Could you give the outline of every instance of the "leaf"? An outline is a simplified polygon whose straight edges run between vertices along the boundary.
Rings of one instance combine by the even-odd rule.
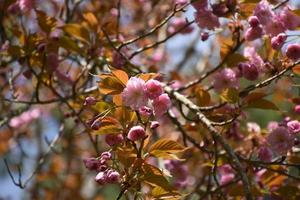
[[[251,93],[245,97],[243,98],[243,102],[246,103],[250,103],[257,100],[264,98],[266,95],[267,97],[267,94],[260,92],[253,92]]]
[[[47,16],[43,11],[36,10],[37,18],[37,19],[39,26],[44,32],[49,33],[56,27],[57,22],[55,18]]]
[[[149,149],[150,154],[151,152],[159,150],[160,151],[164,151],[170,153],[177,153],[181,152],[185,150],[185,147],[175,141],[167,139],[161,139],[152,144],[151,147]]]
[[[145,81],[149,81],[147,80],[153,79],[159,76],[159,74],[155,73],[142,73],[144,74],[139,74],[141,75],[137,76]]]
[[[87,21],[90,26],[95,29],[97,27],[98,23],[98,21],[95,15],[91,12],[88,12],[83,14],[83,18]]]
[[[60,46],[66,50],[75,52],[76,53],[82,54],[83,52],[78,46],[76,43],[77,42],[75,42],[68,37],[64,36],[60,37],[59,36],[59,40],[58,42],[59,46]]]
[[[250,103],[245,107],[248,108],[253,108],[264,109],[275,110],[279,110],[277,106],[275,104],[268,100],[264,99],[260,99],[255,101],[254,101]]]
[[[230,54],[226,60],[227,67],[229,67],[229,68],[237,66],[238,64],[249,60],[242,55],[237,53],[233,53],[235,54]]]
[[[175,191],[173,191],[171,192],[166,190],[161,187],[157,186],[156,186],[152,189],[151,194],[155,199],[169,199],[167,200],[174,199],[180,199],[181,194]]]
[[[208,106],[210,104],[211,98],[209,92],[203,89],[204,88],[197,87],[195,90],[195,95],[197,102],[198,105],[201,106]]]
[[[298,65],[292,68],[293,73],[294,73],[300,76],[300,65]]]
[[[112,73],[125,87],[128,81],[128,77],[127,73],[121,70],[113,70]]]
[[[252,15],[253,15],[253,11],[255,8],[257,4],[255,3],[246,3],[238,5],[240,6],[240,12],[242,17],[247,18]]]
[[[114,76],[110,75],[100,75],[99,87],[100,93],[107,95],[111,95],[120,94],[122,92],[124,88],[124,84],[118,79]]]
[[[167,191],[173,191],[173,187],[172,187],[164,176],[162,171],[158,168],[152,165],[145,163],[142,166],[143,174],[141,177],[141,179],[149,184],[154,186],[158,186],[162,188]]]
[[[238,90],[237,90],[233,88],[228,88],[224,90],[223,90],[221,94],[220,95],[221,99],[225,102],[232,103],[237,103],[239,100],[239,94]]]
[[[96,131],[95,130],[95,134],[117,134],[121,132],[122,131],[122,127],[118,120],[112,117],[105,117],[99,122],[101,122],[100,129]]]
[[[79,24],[67,24],[63,26],[62,25],[62,29],[71,36],[72,36],[79,40],[84,42],[89,43],[89,33],[87,29],[81,25]]]
[[[133,164],[136,159],[136,154],[134,149],[132,148],[119,148],[121,147],[117,148],[116,152],[118,159],[124,166],[128,168],[129,167]]]
[[[219,39],[219,43],[221,44],[220,53],[222,59],[230,52],[233,45],[233,43],[232,39],[226,38],[220,36]]]

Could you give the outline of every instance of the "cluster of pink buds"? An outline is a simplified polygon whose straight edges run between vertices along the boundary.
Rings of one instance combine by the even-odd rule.
[[[103,152],[99,158],[87,158],[83,159],[84,164],[86,168],[93,171],[97,171],[98,173],[95,178],[95,181],[101,185],[112,183],[118,183],[120,180],[120,174],[115,170],[109,167],[108,162],[111,160],[112,156],[110,152]]]
[[[135,77],[131,77],[127,83],[126,88],[123,90],[122,95],[123,101],[125,105],[131,107],[131,109],[139,111],[140,115],[146,117],[150,117],[153,113],[156,117],[160,117],[165,114],[171,105],[171,101],[167,93],[163,93],[163,89],[161,84],[158,80],[151,79],[146,82],[139,78]],[[149,102],[153,109],[148,106]]]

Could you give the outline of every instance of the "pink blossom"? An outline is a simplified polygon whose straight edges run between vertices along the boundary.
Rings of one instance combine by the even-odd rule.
[[[146,106],[144,106],[139,109],[139,114],[143,117],[150,117],[153,113],[152,109]]]
[[[273,154],[272,153],[271,149],[267,147],[260,147],[258,153],[258,158],[262,161],[266,162],[270,162],[272,159]]]
[[[162,94],[157,98],[153,100],[154,113],[156,117],[160,117],[167,112],[171,105],[171,101],[168,95],[164,93],[165,94]]]
[[[219,174],[220,178],[220,184],[223,185],[224,185],[230,182],[234,179],[235,175],[233,170],[229,164],[225,164],[221,166],[218,169]]]
[[[267,35],[268,34],[272,36],[275,36],[279,34],[284,32],[286,29],[284,25],[280,19],[279,17],[275,16],[274,15],[274,19],[265,25],[264,29]]]
[[[197,12],[195,14],[195,20],[199,27],[203,29],[213,30],[218,27],[220,26],[219,20],[217,16],[215,15],[210,11],[205,9],[200,9],[202,10],[197,10]]]
[[[284,43],[287,38],[286,34],[282,33],[276,36],[271,39],[271,45],[273,49],[278,50],[282,48],[280,47],[282,47]]]
[[[278,122],[274,121],[270,121],[267,126],[267,130],[270,132],[271,132],[279,127],[279,126]]]
[[[174,160],[166,160],[165,163],[165,168],[170,172],[173,177],[174,181],[174,187],[179,188],[183,188],[187,186],[188,184],[188,176],[189,172],[188,170],[188,166],[181,162],[182,161]]]
[[[148,105],[147,104],[148,99],[145,93],[145,83],[142,79],[134,77],[131,77],[128,81],[125,89],[123,90],[122,95],[123,101],[126,106],[130,106],[133,110],[139,110],[140,107]]]
[[[272,7],[267,0],[262,0],[256,7],[254,11],[254,15],[257,16],[258,19],[261,24],[266,25],[271,22],[273,21],[274,13],[272,10]]]
[[[286,28],[290,30],[295,30],[299,25],[300,27],[300,17],[291,12],[291,11],[288,7],[284,7],[280,13],[280,19],[283,23]]]
[[[253,122],[248,122],[247,124],[247,128],[248,132],[255,133],[260,133],[261,132],[261,128],[260,127],[257,123]]]
[[[257,17],[255,16],[251,16],[248,18],[248,22],[252,28],[258,27],[260,23]]]
[[[264,62],[260,56],[259,56],[254,47],[245,47],[244,50],[244,56],[248,59],[250,63],[254,64],[259,70],[259,71],[263,71],[262,67],[264,66]]]
[[[12,128],[17,128],[23,125],[25,125],[33,121],[34,120],[39,118],[41,114],[41,111],[39,109],[35,108],[33,109],[32,109],[22,113],[21,115],[13,117],[10,121],[9,124]]]
[[[24,12],[28,12],[33,8],[34,4],[34,0],[19,0],[19,6],[21,11]]]
[[[239,87],[239,80],[237,77],[236,73],[233,69],[229,68],[226,68],[221,71],[215,74],[213,82],[213,86],[216,91],[220,91],[225,88],[234,88],[238,89]]]
[[[267,138],[268,143],[269,143],[272,150],[278,154],[283,155],[287,153],[293,146],[294,142],[294,137],[293,135],[289,133],[288,129],[284,127],[278,127],[278,128],[272,131]]]
[[[144,138],[146,134],[146,133],[143,127],[139,126],[135,126],[131,128],[128,133],[128,136],[127,136],[129,140],[134,141],[136,141]]]
[[[246,63],[243,63],[239,64],[239,69],[240,67],[243,76],[247,79],[252,81],[257,79],[259,75],[259,71],[257,67],[255,66],[257,65]]]
[[[300,105],[296,105],[294,108],[294,111],[298,114],[300,114]]]
[[[124,139],[122,135],[123,134],[109,134],[105,136],[105,142],[110,146],[112,146],[122,143]]]
[[[160,82],[156,80],[152,79],[148,81],[147,81],[145,85],[145,91],[146,95],[148,98],[153,100],[154,99],[158,97],[163,93],[163,89]]]
[[[297,120],[294,120],[287,122],[287,127],[290,132],[290,133],[295,134],[299,132],[300,130],[300,122]]]
[[[286,52],[286,56],[293,61],[297,61],[300,57],[300,45],[298,44],[290,44],[287,48]]]
[[[216,3],[211,5],[213,14],[215,14],[217,16],[221,17],[225,15],[229,10],[227,6],[224,2],[219,2],[221,3]]]
[[[252,41],[256,39],[261,38],[263,34],[263,29],[259,26],[255,27],[250,27],[250,28],[246,30],[245,35],[245,40],[248,41]]]

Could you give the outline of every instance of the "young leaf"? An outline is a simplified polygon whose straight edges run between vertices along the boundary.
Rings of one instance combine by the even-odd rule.
[[[275,110],[279,110],[277,106],[272,102],[268,100],[264,99],[260,99],[255,101],[254,101],[250,103],[245,107],[248,108],[253,108],[264,109]]]
[[[87,29],[81,25],[79,24],[67,24],[63,26],[62,29],[71,36],[72,36],[79,40],[84,42],[89,43],[89,33]]]
[[[113,70],[112,73],[125,87],[128,81],[128,77],[127,73],[121,70]]]
[[[150,154],[151,152],[159,150],[160,151],[164,151],[170,153],[177,153],[181,152],[185,150],[185,147],[175,141],[167,139],[161,139],[152,144],[151,147],[149,149]]]
[[[158,168],[152,165],[145,163],[142,166],[143,175],[141,178],[141,179],[149,184],[154,186],[158,186],[162,188],[167,191],[172,191],[174,190],[173,187],[172,187],[164,176],[162,171]]]
[[[46,33],[50,33],[56,26],[57,22],[55,18],[47,16],[43,11],[36,10],[37,18],[38,23],[40,28]]]
[[[224,90],[223,90],[221,94],[220,95],[221,99],[226,102],[231,103],[237,103],[239,99],[239,93],[236,89],[232,88],[228,88]]]

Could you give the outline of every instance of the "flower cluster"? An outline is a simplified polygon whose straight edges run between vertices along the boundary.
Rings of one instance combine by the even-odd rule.
[[[266,138],[266,141],[268,146],[261,146],[258,152],[258,158],[263,161],[269,162],[273,159],[273,155],[285,155],[295,144],[296,136],[300,131],[300,122],[297,120],[291,120],[290,118],[286,118],[283,122],[279,123],[275,122],[269,122],[268,129],[270,132]]]
[[[168,109],[171,105],[170,97],[165,93],[163,93],[163,89],[160,82],[156,80],[152,79],[146,82],[140,78],[135,77],[131,77],[128,81],[125,89],[123,90],[122,95],[123,101],[126,106],[130,106],[132,110],[140,111],[141,115],[152,116],[152,109],[148,106],[150,101],[153,108],[154,112],[153,114],[157,117],[161,117],[165,113],[166,113]]]
[[[37,108],[33,108],[35,109],[29,110],[27,111],[22,113],[21,115],[14,117],[10,120],[9,125],[14,128],[17,128],[23,125],[28,124],[34,120],[39,118],[41,114],[41,111]]]
[[[282,9],[278,11],[273,10],[270,3],[266,0],[262,0],[256,7],[253,13],[253,16],[249,16],[248,22],[250,26],[245,33],[245,41],[252,41],[256,39],[261,38],[265,33],[271,37],[271,45],[274,50],[280,50],[287,38],[287,36],[284,32],[288,30],[295,30],[300,24],[300,17],[293,13],[288,6],[287,6]],[[293,61],[297,61],[300,57],[299,55],[300,51],[300,45],[296,44],[292,44],[288,46],[286,52],[286,56]]]
[[[95,181],[101,185],[107,184],[110,183],[118,183],[120,180],[120,174],[115,170],[110,167],[109,168],[108,162],[111,160],[112,156],[110,152],[103,152],[99,158],[87,158],[83,159],[84,164],[86,168],[93,171],[97,171],[98,173],[95,178]]]

